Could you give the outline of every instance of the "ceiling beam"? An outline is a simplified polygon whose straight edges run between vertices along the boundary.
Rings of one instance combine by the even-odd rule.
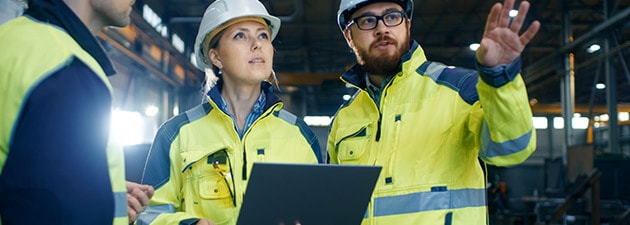
[[[341,73],[300,73],[282,72],[277,73],[279,85],[321,85],[324,81],[329,80],[335,80],[339,81],[339,77],[341,76]]]
[[[534,115],[561,115],[562,113],[561,105],[559,104],[536,104],[532,107],[532,111]],[[607,105],[594,105],[592,109],[592,113],[597,114],[603,114],[608,113]],[[589,105],[575,105],[574,112],[583,114],[583,116],[588,116],[585,114],[589,113]],[[617,112],[630,112],[630,104],[617,104]]]
[[[526,84],[532,81],[537,79],[541,76],[547,75],[544,73],[539,73],[539,71],[547,68],[546,64],[550,62],[555,62],[557,59],[557,57],[571,50],[597,35],[598,35],[630,16],[630,8],[627,8],[608,19],[594,27],[590,31],[583,35],[575,39],[574,41],[567,45],[561,46],[561,48],[542,58],[536,62],[527,67],[523,69],[523,73],[532,75],[525,77]]]

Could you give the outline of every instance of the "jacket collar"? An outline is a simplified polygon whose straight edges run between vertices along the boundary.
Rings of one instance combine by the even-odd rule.
[[[354,64],[350,69],[346,71],[342,74],[341,78],[346,82],[362,89],[366,89],[366,73],[362,66],[358,64]],[[396,73],[402,72],[402,64],[411,58],[414,52],[419,48],[419,44],[414,40],[410,40],[409,45],[410,43],[410,50],[401,57],[401,60]],[[387,76],[393,76],[393,74]]]
[[[54,25],[64,30],[87,52],[98,62],[107,76],[114,75],[116,72],[109,58],[97,40],[85,25],[67,5],[61,0],[29,0],[29,6],[25,14],[37,20]]]
[[[277,96],[273,93],[273,89],[272,84],[266,81],[262,81],[264,82],[261,82],[261,89],[264,93],[266,96],[265,102],[263,110],[265,111],[277,103],[281,101],[278,96]],[[223,80],[219,79],[215,85],[206,93],[210,98],[212,102],[216,105],[222,101],[221,93],[223,86]]]

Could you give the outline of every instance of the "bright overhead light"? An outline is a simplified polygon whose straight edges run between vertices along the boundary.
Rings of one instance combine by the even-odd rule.
[[[177,105],[173,107],[173,115],[178,115],[179,113],[179,108]]]
[[[305,116],[304,119],[305,123],[310,126],[329,126],[332,120],[332,118],[328,116]]]
[[[173,34],[171,38],[172,39],[171,42],[173,47],[181,53],[184,53],[185,48],[185,44],[183,40],[176,34]]]
[[[592,45],[587,48],[587,52],[589,53],[593,53],[596,52],[601,49],[601,46],[597,44],[594,44]]]
[[[581,117],[574,115],[574,116],[571,120],[571,127],[574,129],[587,129],[589,125],[589,118],[585,117]],[[554,129],[564,129],[565,126],[564,122],[564,118],[560,117],[554,117],[553,119],[553,123]],[[537,126],[542,126],[542,122],[538,122],[541,123]]]
[[[602,83],[598,83],[595,85],[596,89],[601,90],[606,88],[606,85]]]
[[[145,110],[145,115],[150,116],[148,117],[152,117],[156,115],[158,115],[156,114],[160,111],[159,110],[156,106],[150,105],[152,106],[148,106]]]
[[[140,113],[136,112],[116,110],[112,112],[111,127],[111,135],[113,139],[124,146],[130,145],[139,144],[143,142],[144,127],[145,126],[144,121]]]
[[[589,125],[589,118],[585,117],[576,117],[572,118],[572,127],[575,129],[587,129]]]
[[[516,17],[518,14],[518,10],[510,10],[509,12],[509,16],[512,18]]]
[[[342,97],[344,101],[348,101],[351,97],[352,96],[348,94],[344,94]]]
[[[469,47],[472,51],[476,51],[480,46],[480,44],[478,43],[473,43],[469,45]]]
[[[560,117],[554,117],[553,120],[553,125],[555,129],[564,129],[564,118]]]
[[[547,129],[548,125],[547,118],[545,117],[532,117],[534,127],[536,128],[534,129]]]

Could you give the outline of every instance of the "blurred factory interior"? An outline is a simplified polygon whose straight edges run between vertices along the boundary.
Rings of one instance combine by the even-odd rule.
[[[538,145],[536,152],[522,165],[507,168],[487,167],[491,224],[630,224],[630,179],[625,174],[630,168],[630,0],[534,0],[525,25],[536,19],[542,22],[541,30],[524,51],[522,73],[526,82],[537,129]],[[158,126],[172,116],[183,112],[200,102],[203,73],[195,68],[192,56],[194,40],[202,14],[212,0],[136,0],[131,17],[132,24],[124,28],[110,28],[97,36],[115,64],[118,73],[110,78],[114,88],[115,108],[112,134],[128,146],[129,155],[143,157],[140,150],[134,153],[132,149],[146,149],[150,144]],[[274,68],[279,80],[279,93],[285,103],[285,108],[306,120],[317,134],[321,145],[325,147],[328,123],[337,109],[352,93],[337,77],[356,61],[335,22],[339,0],[261,0],[271,13],[283,20],[280,32],[274,43],[275,49]],[[421,44],[430,60],[452,65],[473,68],[474,46],[480,39],[488,12],[495,0],[415,0],[411,36]],[[132,163],[127,167],[132,169],[141,163]],[[5,5],[18,0],[3,0]]]

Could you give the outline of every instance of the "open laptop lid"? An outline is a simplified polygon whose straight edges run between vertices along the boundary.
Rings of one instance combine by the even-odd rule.
[[[239,215],[237,225],[249,225],[253,224],[272,225],[294,225],[297,220],[302,225],[349,225],[360,224],[365,214],[368,204],[381,169],[381,166],[361,166],[314,164],[254,163],[247,189]]]

